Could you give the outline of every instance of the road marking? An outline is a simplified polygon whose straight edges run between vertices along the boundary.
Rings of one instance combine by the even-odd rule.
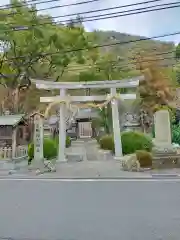
[[[83,183],[84,182],[180,182],[180,178],[155,178],[157,179],[149,178],[142,178],[130,179],[126,178],[118,179],[65,179],[41,178],[0,178],[0,181],[31,181],[48,182],[79,182]]]

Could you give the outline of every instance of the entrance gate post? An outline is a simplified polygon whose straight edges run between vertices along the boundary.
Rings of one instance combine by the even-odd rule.
[[[59,112],[60,110],[59,119],[59,153],[58,160],[61,162],[66,161],[65,153],[66,145],[66,123],[65,119],[66,109],[65,103],[61,103],[60,106]],[[66,95],[66,89],[62,89],[64,88],[60,89],[60,97],[65,97]]]
[[[114,141],[115,149],[115,158],[118,159],[122,157],[122,148],[121,135],[120,126],[119,117],[118,104],[116,99],[115,99],[111,101],[112,113],[113,130]],[[117,88],[111,88],[111,95],[114,96],[117,94],[116,89]]]

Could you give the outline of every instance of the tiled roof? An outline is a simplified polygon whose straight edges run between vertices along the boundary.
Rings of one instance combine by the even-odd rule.
[[[13,126],[17,125],[23,118],[24,116],[23,114],[19,114],[17,115],[4,115],[0,116],[0,126]]]

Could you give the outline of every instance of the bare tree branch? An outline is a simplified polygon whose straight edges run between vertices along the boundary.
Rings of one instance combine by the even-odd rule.
[[[64,68],[63,66],[63,68],[60,75],[56,78],[55,82],[58,82],[59,80],[63,75],[67,67],[66,65]]]

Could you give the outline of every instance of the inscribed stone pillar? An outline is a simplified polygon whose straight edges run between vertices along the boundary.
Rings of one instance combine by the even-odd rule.
[[[122,148],[121,137],[120,126],[119,117],[118,104],[116,99],[114,99],[111,103],[112,111],[112,115],[113,131],[114,138],[115,150],[115,158],[118,159],[122,157]],[[116,88],[111,88],[111,96],[115,96],[117,94],[116,92]]]
[[[35,165],[40,166],[41,166],[44,160],[43,149],[43,140],[44,136],[43,131],[43,120],[42,116],[41,116],[37,114],[34,117],[34,159]]]

